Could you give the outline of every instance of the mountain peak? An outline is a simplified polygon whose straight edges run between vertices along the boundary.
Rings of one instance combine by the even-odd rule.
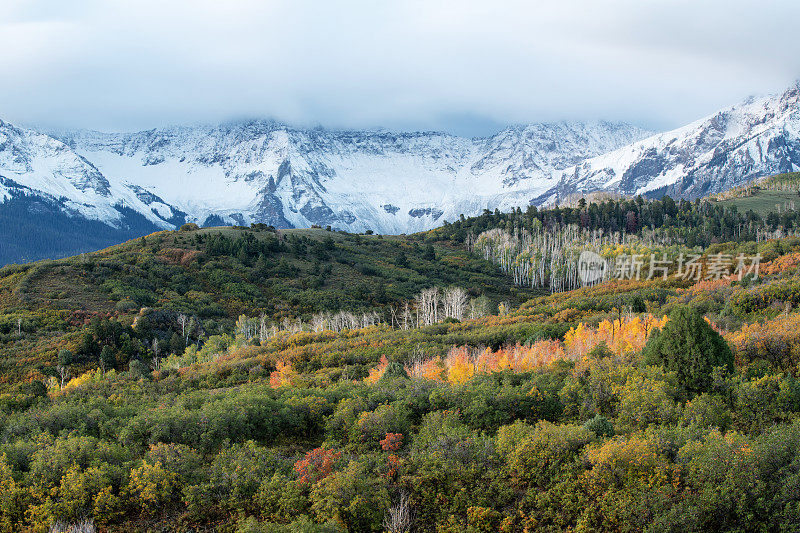
[[[785,91],[780,96],[781,107],[783,110],[796,109],[800,100],[800,80],[797,80]]]
[[[792,112],[797,109],[800,85],[795,83],[782,93],[771,97],[749,98],[742,103],[722,110],[710,116],[678,129],[654,135],[618,150],[590,159],[564,171],[558,184],[551,192],[562,195],[571,191],[611,190],[624,194],[647,194],[653,196],[668,194],[674,197],[695,198],[722,191],[755,178],[800,169],[800,116]]]

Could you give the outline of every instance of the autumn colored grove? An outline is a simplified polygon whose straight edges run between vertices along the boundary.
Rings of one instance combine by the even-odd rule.
[[[581,324],[567,331],[563,342],[556,340],[539,340],[527,345],[516,344],[494,351],[490,348],[478,350],[465,346],[452,347],[444,358],[418,359],[403,368],[409,377],[451,382],[455,384],[464,384],[477,373],[487,373],[503,371],[527,372],[547,366],[559,360],[580,361],[596,348],[602,345],[618,358],[641,351],[653,329],[663,327],[669,317],[657,319],[650,315],[642,317],[622,318],[615,322],[604,320],[595,328]],[[385,373],[390,363],[384,354],[378,366],[370,370],[366,382],[376,383]],[[283,379],[291,373],[284,363],[278,362],[279,367],[270,379],[275,378],[279,384],[289,384]]]

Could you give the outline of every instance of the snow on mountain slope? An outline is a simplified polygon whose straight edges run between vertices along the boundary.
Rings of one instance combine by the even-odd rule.
[[[549,192],[551,198],[579,191],[613,190],[626,194],[669,194],[674,197],[695,198],[722,191],[755,178],[800,169],[800,83],[796,83],[779,96],[754,98],[678,129],[656,135],[597,157],[586,160],[562,172],[558,186]]]
[[[504,185],[510,185],[529,176],[534,169],[543,175],[550,174],[552,170],[564,169],[596,155],[605,153],[617,147],[630,144],[645,137],[648,132],[627,124],[602,122],[594,124],[564,123],[550,124],[535,124],[519,128],[508,129],[486,140],[481,158],[471,165],[470,169],[473,174],[480,174],[490,169],[502,170],[504,174]]]
[[[326,225],[359,232],[368,229],[388,233],[410,232],[431,228],[462,213],[469,215],[488,209],[523,206],[555,185],[552,172],[642,138],[648,133],[634,126],[604,122],[548,124],[511,128],[487,139],[467,139],[439,133],[392,133],[381,131],[342,131],[294,129],[271,121],[250,121],[213,126],[169,128],[128,134],[110,134],[82,131],[57,134],[79,154],[92,162],[110,182],[129,187],[134,184],[187,214],[189,221],[249,224],[258,220],[279,226]]]
[[[0,175],[4,178],[0,183],[0,198],[4,202],[15,195],[32,195],[44,197],[61,205],[65,211],[89,220],[96,220],[117,228],[125,225],[126,209],[134,210],[157,227],[167,228],[173,225],[165,219],[175,216],[169,207],[162,206],[162,213],[169,215],[165,218],[153,212],[129,187],[108,181],[95,166],[63,143],[49,136],[27,129],[16,127],[0,120]]]

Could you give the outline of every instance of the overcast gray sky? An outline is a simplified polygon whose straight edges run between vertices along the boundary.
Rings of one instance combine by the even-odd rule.
[[[686,0],[556,0],[552,1],[452,0],[395,1],[211,0],[68,1],[1,0],[0,11],[0,117],[13,122],[51,126],[125,130],[244,117],[272,117],[295,124],[353,128],[440,129],[470,135],[489,133],[505,124],[557,120],[605,119],[629,121],[658,130],[678,126],[752,95],[780,91],[800,76],[800,1]]]

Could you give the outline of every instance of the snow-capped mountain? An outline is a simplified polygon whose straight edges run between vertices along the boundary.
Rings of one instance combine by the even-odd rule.
[[[16,197],[36,197],[49,203],[56,204],[68,215],[102,222],[110,226],[121,229],[128,227],[130,216],[135,213],[151,224],[165,228],[170,227],[182,216],[156,197],[146,198],[135,187],[115,181],[110,181],[91,163],[62,142],[50,136],[28,129],[16,127],[0,119],[0,209],[9,200]]]
[[[348,230],[399,233],[428,229],[464,214],[477,214],[484,209],[507,208],[526,205],[558,184],[554,172],[646,137],[648,132],[631,125],[605,122],[541,124],[510,128],[490,138],[469,139],[440,133],[394,133],[383,131],[342,131],[294,128],[271,121],[247,121],[211,126],[175,127],[125,134],[84,131],[40,132],[0,122],[0,220],[4,237],[0,239],[0,262],[72,254],[160,229],[172,229],[190,220],[203,225],[266,223],[281,227],[306,227],[315,224]],[[69,228],[53,239],[55,228]]]
[[[655,135],[602,155],[588,159],[560,173],[559,185],[538,201],[547,201],[567,194],[597,190],[614,190],[627,195],[643,194],[653,196],[668,194],[673,197],[695,198],[722,191],[755,178],[800,170],[800,81],[778,96],[754,98],[678,129]]]
[[[92,247],[159,229],[171,229],[189,220],[204,225],[266,223],[281,227],[305,227],[315,224],[347,230],[399,233],[428,229],[459,216],[478,214],[483,210],[551,203],[577,191],[612,190],[627,194],[668,195],[692,198],[719,191],[753,178],[800,169],[800,84],[794,84],[780,96],[754,98],[679,129],[654,135],[628,124],[606,122],[539,124],[509,128],[491,137],[471,139],[435,132],[402,133],[295,128],[272,121],[248,121],[205,126],[165,128],[133,133],[104,133],[89,131],[41,132],[0,123],[0,262],[77,252],[82,235],[65,249],[26,255],[5,250],[23,250],[18,235],[43,243],[51,225],[76,227],[81,234],[104,235]]]
[[[168,206],[155,196],[150,196],[132,186],[107,179],[92,163],[55,138],[29,129],[19,128],[0,120],[0,264],[71,255],[101,248],[160,229],[171,228],[185,216]]]
[[[631,125],[607,123],[535,125],[511,128],[487,139],[468,139],[440,133],[393,133],[381,131],[335,131],[320,129],[298,129],[268,121],[251,121],[213,126],[169,128],[129,134],[109,134],[82,131],[56,134],[80,156],[92,162],[107,180],[157,196],[197,223],[268,223],[280,227],[305,227],[316,224],[355,231],[370,229],[389,234],[429,229],[461,214],[474,214],[485,208],[521,206],[553,186],[552,172],[643,138],[648,133]],[[170,213],[157,210],[156,214],[166,220]]]

